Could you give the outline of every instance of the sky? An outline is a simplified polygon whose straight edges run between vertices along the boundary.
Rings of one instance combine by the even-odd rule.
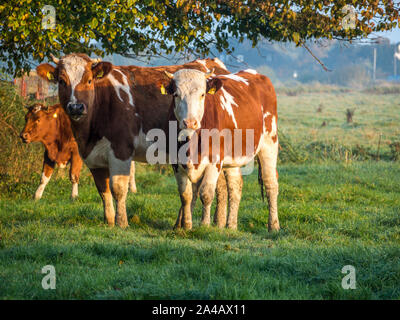
[[[380,32],[376,34],[378,35],[389,38],[392,44],[393,43],[399,43],[400,41],[400,28],[397,28],[390,32]]]

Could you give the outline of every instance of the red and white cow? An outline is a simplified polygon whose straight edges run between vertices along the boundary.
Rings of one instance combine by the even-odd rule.
[[[210,208],[214,195],[216,184],[222,168],[231,172],[232,183],[240,184],[240,173],[239,168],[249,163],[257,156],[260,164],[262,180],[266,188],[269,204],[269,211],[268,230],[279,230],[278,209],[277,205],[278,189],[277,159],[278,151],[277,118],[277,100],[273,85],[268,78],[250,69],[227,75],[220,75],[210,78],[211,73],[206,74],[198,70],[182,69],[173,74],[166,73],[172,80],[165,90],[174,97],[173,110],[171,119],[177,119],[180,132],[178,138],[190,137],[187,145],[189,157],[182,163],[176,166],[176,174],[183,208],[183,219],[190,219],[191,192],[187,192],[192,182],[200,184],[200,194],[203,204],[203,211],[202,224],[208,225],[210,221]],[[237,213],[240,199],[240,195],[231,195],[235,204],[228,214],[228,227],[237,229]]]
[[[72,129],[78,144],[80,154],[84,162],[90,169],[103,202],[105,219],[109,225],[114,225],[115,221],[123,228],[128,226],[127,214],[125,205],[131,160],[147,162],[146,155],[147,148],[152,145],[152,141],[146,141],[146,135],[151,129],[158,128],[168,131],[168,117],[169,107],[173,99],[160,93],[158,83],[170,81],[165,75],[163,71],[174,72],[183,68],[189,68],[202,70],[215,69],[215,74],[229,74],[224,65],[217,59],[210,59],[194,61],[184,65],[159,67],[115,66],[108,62],[103,62],[94,61],[84,54],[70,54],[58,59],[53,57],[54,66],[47,63],[42,64],[37,67],[38,75],[49,81],[58,83],[58,89],[60,102],[70,117]],[[182,225],[186,228],[192,228],[191,220]],[[113,206],[113,196],[116,201],[117,209],[116,215]]]

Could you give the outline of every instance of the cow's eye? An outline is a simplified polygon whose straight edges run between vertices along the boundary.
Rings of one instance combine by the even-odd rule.
[[[93,79],[89,79],[88,82],[88,84],[91,84],[92,80]]]
[[[66,84],[64,80],[62,79],[60,79],[59,82],[60,85],[64,86]]]
[[[178,97],[178,94],[176,93],[173,94],[174,97]]]
[[[40,119],[37,119],[36,122],[39,123],[40,123]]]
[[[204,92],[201,96],[202,97],[204,98],[205,96]]]

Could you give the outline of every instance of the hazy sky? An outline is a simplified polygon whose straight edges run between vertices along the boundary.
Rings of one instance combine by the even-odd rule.
[[[376,34],[382,36],[389,38],[391,42],[392,43],[396,43],[400,42],[400,28],[397,28],[390,32],[381,32]]]

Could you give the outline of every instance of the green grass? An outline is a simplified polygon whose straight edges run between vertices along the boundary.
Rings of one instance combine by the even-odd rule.
[[[282,229],[279,233],[267,233],[267,204],[262,202],[255,174],[245,177],[243,196],[239,218],[239,231],[219,230],[213,227],[199,227],[200,203],[196,207],[193,232],[171,231],[180,205],[173,176],[156,174],[139,166],[137,179],[139,194],[130,196],[127,203],[130,225],[129,229],[110,228],[103,224],[102,207],[93,183],[86,173],[80,187],[80,199],[74,202],[69,201],[70,186],[67,179],[60,178],[50,182],[40,203],[31,200],[39,176],[28,177],[3,191],[0,201],[0,299],[112,299],[116,298],[135,299],[400,299],[400,164],[384,162],[354,162],[348,165],[328,162],[323,164],[284,165],[279,166],[280,185],[279,212]],[[43,290],[41,268],[49,264],[55,266],[57,275],[57,290]],[[346,265],[353,265],[356,269],[357,290],[344,290],[341,286],[342,277],[341,268]]]
[[[103,222],[101,202],[87,169],[83,171],[79,201],[69,201],[70,187],[66,171],[59,170],[49,184],[41,201],[33,202],[32,197],[39,182],[42,156],[41,145],[22,145],[18,137],[23,125],[23,104],[12,89],[1,85],[0,93],[0,299],[112,299],[116,298],[137,299],[269,299],[400,299],[400,161],[390,161],[400,158],[400,105],[397,94],[385,94],[376,88],[370,93],[339,88],[325,91],[318,87],[316,91],[292,89],[278,97],[280,140],[281,145],[279,171],[280,186],[279,213],[282,230],[278,233],[267,233],[267,204],[262,202],[255,174],[246,177],[239,215],[239,231],[199,227],[201,205],[199,201],[194,216],[194,231],[172,231],[180,203],[175,181],[171,174],[161,174],[165,167],[138,166],[138,195],[129,195],[127,204],[130,226],[127,230],[107,227]],[[50,264],[56,267],[57,290],[42,290],[42,267]],[[357,290],[344,290],[341,285],[344,265],[353,265],[356,269]],[[355,109],[354,124],[346,124],[346,108]],[[381,133],[380,158],[386,161],[357,161],[375,158]],[[316,112],[320,105],[323,111]]]
[[[326,158],[323,153],[315,153],[312,145],[323,146],[328,146],[328,150],[333,149],[331,153],[338,152],[338,146],[350,149],[357,149],[357,154],[363,155],[363,148],[368,153],[377,154],[379,136],[381,135],[380,155],[392,160],[393,156],[390,152],[389,144],[400,141],[400,103],[397,95],[391,94],[384,95],[368,94],[364,92],[350,92],[352,93],[332,94],[326,93],[306,94],[299,96],[278,96],[279,128],[290,138],[292,143],[300,150],[304,148],[312,153],[306,157],[308,161]],[[352,123],[346,123],[346,109],[355,109]],[[328,158],[344,160],[346,155],[331,154]],[[320,106],[322,111],[316,112]],[[326,126],[321,126],[325,120]]]

